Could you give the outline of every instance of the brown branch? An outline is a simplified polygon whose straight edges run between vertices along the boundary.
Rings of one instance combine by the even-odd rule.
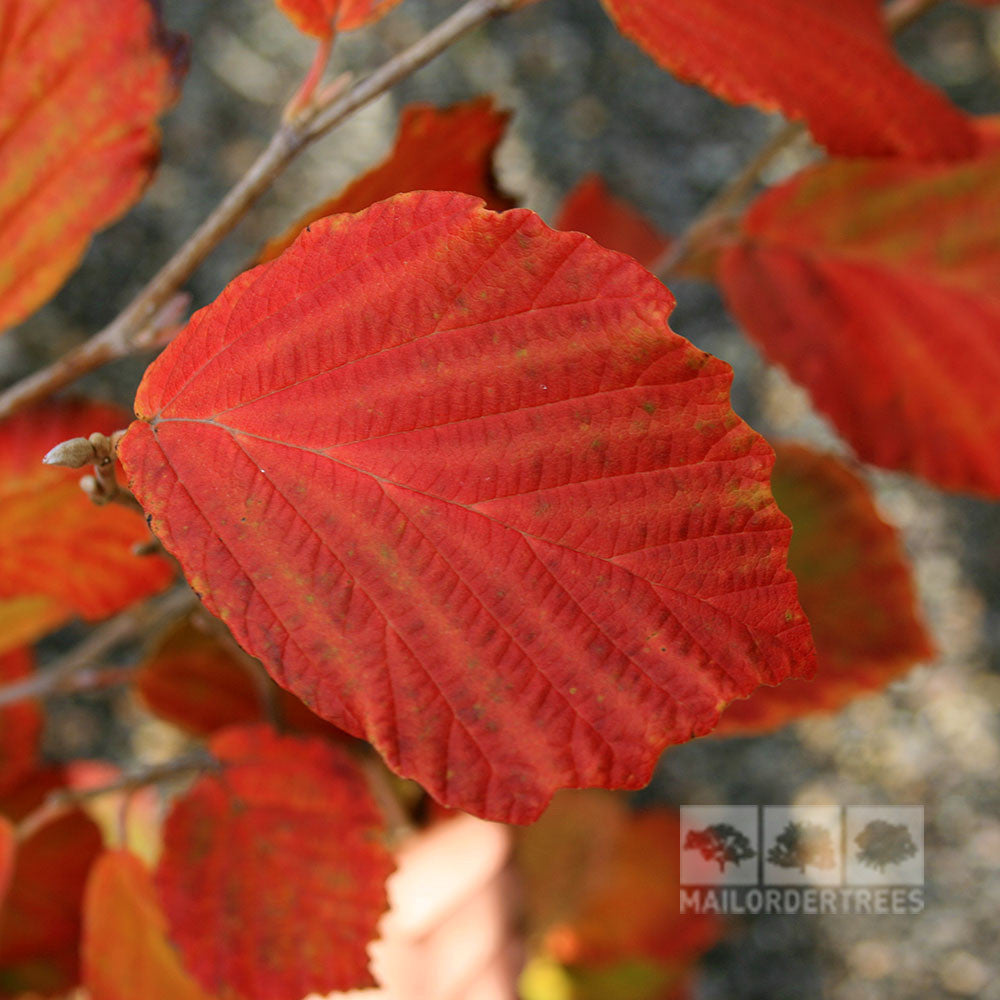
[[[150,765],[133,771],[105,785],[87,788],[60,788],[50,793],[40,805],[17,824],[17,837],[23,841],[47,822],[66,811],[76,808],[95,798],[110,794],[135,791],[145,787],[186,775],[220,770],[222,766],[218,760],[206,752],[192,754],[159,764]]]
[[[340,97],[335,92],[319,99],[291,122],[283,123],[258,158],[191,237],[110,325],[53,363],[27,377],[0,394],[0,420],[44,398],[104,364],[149,345],[155,339],[157,320],[161,310],[282,172],[305,147],[427,63],[474,28],[517,7],[521,0],[468,0],[457,11],[408,48],[396,55]]]
[[[117,646],[157,630],[196,605],[197,599],[192,591],[185,585],[177,587],[142,604],[133,606],[99,626],[74,648],[58,659],[49,667],[21,680],[0,686],[0,707],[25,700],[75,690],[75,674],[93,666]]]

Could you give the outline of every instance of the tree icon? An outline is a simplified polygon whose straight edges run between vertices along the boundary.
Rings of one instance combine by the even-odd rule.
[[[724,873],[727,863],[731,863],[737,866],[743,861],[756,856],[756,851],[751,847],[749,839],[742,831],[727,823],[717,823],[700,830],[688,830],[684,845],[684,850],[697,850],[707,862],[713,860],[718,864],[720,872]]]
[[[798,868],[803,874],[807,866],[823,869],[833,868],[836,864],[835,848],[829,829],[817,823],[790,821],[776,838],[775,843],[768,852],[767,859],[769,863],[784,868]]]
[[[869,822],[854,839],[859,848],[856,856],[858,861],[883,873],[887,866],[899,864],[907,859],[916,855],[918,851],[908,828],[905,824],[893,824],[883,820],[876,819]]]

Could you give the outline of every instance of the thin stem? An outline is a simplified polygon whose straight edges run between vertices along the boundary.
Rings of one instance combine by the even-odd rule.
[[[24,679],[0,686],[0,707],[26,700],[74,690],[77,673],[92,667],[118,645],[135,639],[157,630],[196,605],[197,599],[191,590],[186,585],[177,587],[142,604],[131,607],[98,627],[74,648],[55,661],[51,666]]]
[[[719,192],[710,199],[699,213],[696,219],[666,251],[650,270],[663,280],[673,276],[681,265],[686,262],[694,247],[697,235],[708,220],[724,217],[736,212],[754,190],[764,170],[783,152],[807,132],[801,122],[787,122],[774,134],[767,141],[736,175],[727,182]]]
[[[895,0],[886,7],[884,15],[887,28],[891,34],[895,34],[902,30],[919,18],[928,11],[939,4],[942,0]]]
[[[109,361],[127,355],[154,339],[151,330],[161,309],[271,185],[301,150],[428,62],[474,28],[515,8],[518,0],[469,0],[455,13],[338,98],[335,93],[326,105],[320,102],[306,109],[295,121],[282,124],[260,156],[202,224],[116,319],[107,327],[48,366],[23,379],[0,394],[0,420],[40,400]]]
[[[71,809],[78,807],[95,798],[110,794],[135,791],[139,789],[193,773],[197,774],[222,769],[220,762],[206,752],[200,752],[159,764],[151,765],[135,770],[105,785],[88,788],[60,788],[49,794],[42,804],[17,824],[18,839],[24,840],[51,819]]]

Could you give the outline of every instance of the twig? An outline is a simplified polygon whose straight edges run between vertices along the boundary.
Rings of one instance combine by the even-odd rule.
[[[788,122],[774,134],[733,178],[705,205],[696,218],[650,269],[663,281],[675,274],[680,266],[688,260],[698,241],[698,235],[706,230],[711,221],[727,217],[737,211],[753,191],[765,169],[783,152],[807,132],[801,122]]]
[[[928,11],[939,4],[941,0],[894,0],[886,8],[884,15],[887,28],[890,33],[895,34],[904,29]]]
[[[20,840],[26,839],[40,827],[58,815],[103,795],[132,791],[188,774],[220,770],[222,766],[218,760],[206,752],[198,752],[160,764],[150,765],[136,770],[102,786],[87,788],[60,788],[49,794],[40,806],[31,812],[17,824],[17,835]]]
[[[808,133],[803,122],[794,121],[787,123],[767,140],[759,150],[746,164],[702,209],[694,220],[651,268],[652,272],[664,281],[676,275],[681,266],[687,262],[697,247],[703,234],[711,234],[716,224],[736,214],[752,193],[764,171],[781,154]],[[884,17],[887,32],[894,36],[929,10],[939,4],[941,0],[895,0],[885,8]]]
[[[515,8],[521,0],[468,0],[461,8],[407,49],[397,54],[342,96],[328,94],[324,105],[322,96],[293,121],[281,124],[265,150],[191,237],[110,325],[48,366],[19,381],[0,395],[0,420],[44,398],[105,363],[131,353],[137,343],[148,339],[148,329],[164,306],[302,149],[428,62],[474,28]]]
[[[37,698],[74,689],[75,674],[92,666],[114,647],[160,628],[196,605],[198,600],[187,585],[177,587],[142,604],[134,606],[112,618],[94,630],[78,645],[58,659],[48,668],[19,681],[0,686],[0,707],[29,699]]]

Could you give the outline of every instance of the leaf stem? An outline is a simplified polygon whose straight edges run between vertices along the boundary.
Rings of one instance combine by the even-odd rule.
[[[92,666],[116,646],[157,630],[196,605],[198,601],[191,589],[184,584],[141,604],[136,605],[110,619],[90,633],[85,639],[43,671],[39,671],[24,679],[0,686],[0,707],[26,700],[77,689],[76,674]]]
[[[520,0],[467,0],[456,12],[343,94],[317,95],[317,100],[293,121],[282,123],[258,158],[195,232],[131,302],[108,326],[51,364],[16,383],[0,395],[0,420],[42,399],[103,364],[129,354],[155,339],[152,329],[161,310],[289,164],[308,145],[437,56],[472,29],[514,9]]]

